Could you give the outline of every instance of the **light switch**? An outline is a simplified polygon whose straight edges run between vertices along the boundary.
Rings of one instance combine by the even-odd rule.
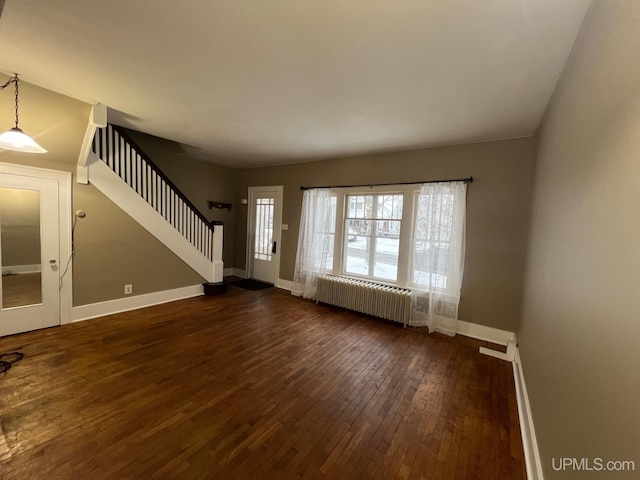
[[[288,224],[282,224],[281,230],[282,228],[283,232],[284,230],[288,230]]]

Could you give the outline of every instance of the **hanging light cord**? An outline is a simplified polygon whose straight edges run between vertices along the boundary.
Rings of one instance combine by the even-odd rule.
[[[14,74],[14,76],[9,79],[4,85],[0,86],[0,90],[4,89],[12,83],[13,83],[17,82],[18,78],[18,74]]]
[[[15,76],[15,127],[18,128],[18,103],[19,99],[18,90],[19,83],[17,73]]]
[[[7,81],[4,85],[0,86],[0,90],[4,89],[12,83],[16,84],[15,85],[15,127],[18,128],[18,111],[19,91],[19,87],[18,83],[19,81],[18,74],[14,74],[14,76]]]
[[[59,283],[59,289],[61,290],[63,286],[63,280],[69,269],[70,263],[75,254],[74,237],[78,216],[77,212],[73,220],[71,239],[72,250],[70,255],[66,263],[65,268],[63,272],[60,276]]]

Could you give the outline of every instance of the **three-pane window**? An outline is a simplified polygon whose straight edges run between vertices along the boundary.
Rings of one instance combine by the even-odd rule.
[[[403,204],[403,194],[399,193],[383,194],[362,194],[346,195],[345,228],[346,246],[344,250],[343,267],[344,273],[396,282],[398,278],[398,264]]]
[[[322,265],[337,274],[363,278],[390,284],[409,287],[414,286],[434,288],[446,292],[449,287],[447,265],[448,251],[453,245],[455,200],[454,195],[420,195],[415,186],[407,187],[394,192],[384,191],[334,191],[331,196],[328,218],[324,224],[316,226],[315,233],[321,235]]]

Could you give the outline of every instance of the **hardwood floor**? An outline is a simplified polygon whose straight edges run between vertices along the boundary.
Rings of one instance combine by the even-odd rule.
[[[0,378],[0,478],[5,479],[272,479],[317,478],[340,479],[523,479],[525,475],[511,364],[478,354],[479,342],[460,336],[450,338],[361,316],[354,313],[301,300],[275,288],[252,292],[230,286],[226,296],[200,297],[98,319],[0,339],[0,352],[19,350],[26,355]]]
[[[38,304],[42,302],[41,272],[38,272],[15,275],[4,275],[1,277],[2,285],[2,308],[8,308]]]

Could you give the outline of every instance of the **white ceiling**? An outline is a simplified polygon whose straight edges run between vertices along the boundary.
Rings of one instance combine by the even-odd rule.
[[[205,0],[6,0],[0,21],[0,72],[20,74],[22,80],[92,104],[100,102],[108,106],[110,122],[192,146],[188,152],[219,164],[242,167],[303,161],[312,159],[528,136],[536,131],[588,7],[588,0]]]

